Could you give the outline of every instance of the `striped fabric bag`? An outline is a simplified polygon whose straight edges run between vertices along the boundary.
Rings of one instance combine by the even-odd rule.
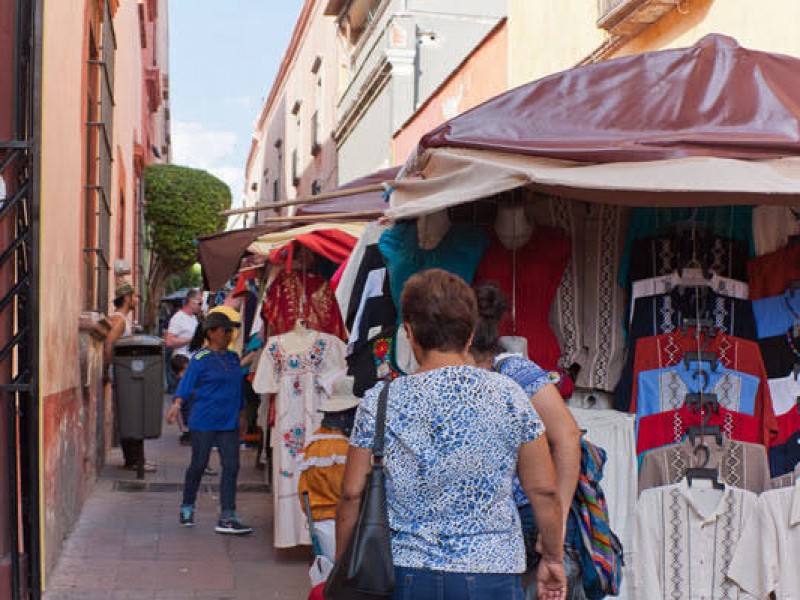
[[[611,529],[609,522],[608,509],[604,493],[600,485],[606,460],[606,451],[582,438],[581,443],[581,466],[579,480],[570,510],[570,516],[578,526],[580,537],[579,551],[583,574],[583,586],[588,600],[598,600],[610,595],[616,597],[619,593],[624,562],[622,544]]]

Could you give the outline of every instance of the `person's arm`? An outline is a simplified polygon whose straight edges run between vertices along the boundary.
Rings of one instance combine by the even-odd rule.
[[[173,333],[167,330],[164,340],[165,345],[170,348],[174,349],[185,345],[191,342],[193,338],[192,336],[188,337],[179,337]]]
[[[580,430],[566,404],[553,384],[547,384],[531,398],[532,403],[544,425],[546,430],[547,439],[557,475],[557,481],[562,508],[563,524],[565,528],[570,508],[577,484],[580,468],[581,453],[580,446]]]
[[[538,597],[544,600],[561,599],[566,588],[566,578],[562,564],[563,558],[564,529],[562,525],[562,512],[559,489],[556,480],[556,474],[545,436],[541,436],[522,445],[519,452],[518,473],[522,487],[531,503],[539,530],[542,557],[537,574]]]
[[[186,369],[179,382],[178,387],[173,398],[173,403],[168,412],[166,418],[168,424],[174,423],[179,413],[181,405],[185,398],[190,398],[196,384],[200,360],[192,359]]]
[[[104,351],[103,374],[104,381],[108,381],[109,377],[109,371],[113,357],[113,349],[114,343],[123,335],[125,328],[125,322],[123,318],[119,316],[112,316],[110,319],[112,324],[108,332],[104,341]]]
[[[341,496],[337,506],[336,527],[336,560],[340,557],[350,541],[359,513],[361,498],[365,490],[367,477],[371,469],[371,461],[372,453],[371,449],[349,446],[348,453],[342,484]]]

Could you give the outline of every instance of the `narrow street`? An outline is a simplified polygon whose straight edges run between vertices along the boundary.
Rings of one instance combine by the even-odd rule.
[[[134,473],[118,468],[122,461],[119,448],[113,449],[75,528],[66,541],[56,569],[46,583],[45,600],[186,599],[306,599],[309,590],[308,569],[310,550],[304,547],[279,551],[272,547],[272,498],[263,479],[263,472],[255,468],[255,450],[243,450],[237,498],[238,512],[255,530],[252,535],[240,537],[220,535],[214,532],[218,511],[217,476],[205,478],[198,500],[195,527],[185,528],[178,526],[178,510],[184,470],[189,460],[190,448],[178,445],[177,430],[166,425],[162,438],[146,442],[147,458],[158,465],[157,473],[148,473],[144,481],[137,480]],[[213,453],[210,466],[219,470],[218,455]]]

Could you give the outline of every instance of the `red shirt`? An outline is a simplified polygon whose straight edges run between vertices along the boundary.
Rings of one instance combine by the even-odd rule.
[[[749,296],[751,300],[780,295],[787,289],[790,281],[800,279],[800,244],[793,244],[767,254],[749,260],[747,266],[749,290]]]
[[[680,442],[686,433],[687,428],[691,426],[699,426],[703,420],[703,414],[685,406],[679,409],[655,414],[644,417],[640,420],[639,425],[637,444],[637,454],[659,447]],[[723,434],[733,440],[745,442],[764,444],[763,431],[760,419],[749,415],[720,408],[718,413],[712,411],[711,416],[707,425],[719,425]]]
[[[498,284],[508,302],[508,315],[500,324],[500,335],[520,335],[527,339],[529,358],[547,371],[558,371],[558,363],[561,353],[558,340],[549,324],[549,315],[552,304],[571,254],[571,247],[569,239],[562,229],[538,226],[526,245],[516,250],[516,286],[514,290],[514,262],[511,251],[504,247],[495,235],[491,235],[490,241],[476,272],[474,279],[475,283],[490,281]],[[512,328],[511,314],[514,295],[516,293],[516,328]],[[568,397],[572,390],[560,389],[563,396]]]
[[[719,333],[712,337],[701,336],[700,345],[704,351],[715,353],[722,365],[729,369],[753,375],[759,379],[759,386],[755,402],[754,416],[762,426],[760,437],[768,447],[774,444],[778,429],[765,369],[758,344],[751,341]],[[698,341],[694,338],[694,329],[688,329],[686,334],[681,330],[666,334],[641,338],[637,341],[635,354],[632,396],[630,411],[635,414],[639,372],[677,365],[682,360],[685,353],[697,349]]]

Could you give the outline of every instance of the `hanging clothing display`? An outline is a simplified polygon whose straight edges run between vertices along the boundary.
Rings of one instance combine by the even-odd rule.
[[[400,376],[400,370],[396,365],[394,357],[395,339],[398,326],[394,325],[380,332],[367,343],[362,345],[347,357],[348,374],[354,376],[353,394],[361,398],[367,390],[375,386],[379,380],[390,381]]]
[[[487,243],[487,236],[481,228],[470,224],[462,223],[453,224],[438,244],[433,249],[425,250],[418,246],[417,222],[406,221],[397,223],[382,234],[378,245],[387,267],[393,301],[399,313],[401,292],[408,278],[421,270],[439,268],[458,275],[468,283],[472,283],[477,266],[483,256]]]
[[[640,454],[659,447],[677,443],[685,436],[689,427],[698,428],[702,425],[719,427],[724,435],[734,440],[765,445],[774,441],[773,436],[765,440],[763,423],[760,418],[742,413],[721,408],[714,410],[695,410],[685,404],[678,409],[656,413],[644,417],[638,422],[637,441],[637,452]]]
[[[774,438],[778,428],[774,412],[766,374],[759,347],[755,342],[719,333],[715,335],[701,334],[699,340],[695,336],[695,330],[690,328],[685,331],[680,330],[667,334],[642,338],[637,341],[632,370],[631,380],[633,383],[630,407],[631,412],[637,411],[635,401],[638,394],[638,376],[640,372],[678,365],[686,353],[696,351],[699,346],[706,352],[715,354],[719,363],[730,370],[749,374],[758,378],[759,382],[755,405],[755,413],[764,430],[754,440],[736,438],[745,441],[758,441],[767,440],[768,445]]]
[[[630,265],[626,289],[632,281],[667,275],[683,267],[699,267],[727,278],[748,282],[746,266],[749,254],[746,242],[722,238],[707,231],[691,230],[668,236],[644,238],[633,241]]]
[[[684,290],[674,289],[666,294],[638,298],[634,305],[629,333],[629,338],[633,345],[633,340],[650,335],[669,333],[682,326],[684,319],[709,319],[716,331],[746,339],[756,340],[756,325],[750,301],[720,295],[707,288],[690,287]]]
[[[493,235],[475,275],[475,283],[491,281],[499,286],[509,305],[508,315],[499,325],[500,335],[515,335],[527,338],[529,358],[547,371],[557,371],[560,355],[558,340],[548,322],[550,308],[570,256],[570,241],[562,230],[538,225],[527,244],[514,251],[510,251]],[[515,302],[518,309],[514,315]],[[511,252],[517,253],[515,259]]]
[[[632,285],[630,305],[632,311],[636,299],[645,296],[653,296],[671,293],[675,288],[692,286],[699,287],[706,287],[720,295],[745,300],[749,298],[749,287],[747,283],[733,279],[722,277],[712,272],[709,277],[699,269],[687,269],[667,275],[634,281]]]
[[[793,236],[800,234],[800,207],[778,206],[779,205],[769,206],[758,206],[753,209],[753,233],[756,255],[760,256],[780,249],[788,244]]]
[[[555,329],[562,353],[559,365],[566,370],[574,364],[579,366],[575,384],[579,387],[609,391],[613,390],[621,371],[625,349],[625,342],[621,325],[625,312],[625,290],[616,283],[628,220],[629,209],[625,207],[587,203],[552,196],[547,202],[553,224],[565,231],[571,244],[570,255],[572,259],[567,266],[556,293],[550,320]]]
[[[704,467],[719,469],[720,480],[732,486],[758,493],[771,489],[770,471],[766,451],[763,445],[738,441],[723,436],[721,445],[712,440],[704,442],[708,458]],[[643,454],[639,471],[638,486],[640,493],[644,490],[678,483],[684,476],[688,468],[699,467],[702,463],[701,457],[695,453],[695,448],[687,438],[677,443],[654,449]]]
[[[347,335],[335,297],[327,280],[315,274],[296,271],[287,271],[282,269],[278,274],[268,289],[262,309],[262,318],[269,326],[269,335],[279,335],[290,331],[295,325],[298,318],[304,320],[306,327],[336,336],[341,339],[347,339]]]
[[[637,502],[635,570],[637,597],[652,599],[746,598],[737,583],[747,569],[746,564],[731,562],[743,532],[758,526],[758,498],[754,493],[727,485],[722,491],[689,486],[683,479],[680,483],[643,491]]]
[[[345,344],[335,336],[310,330],[302,330],[271,337],[266,342],[259,361],[253,381],[253,388],[257,393],[276,394],[275,409],[275,423],[272,437],[273,455],[274,543],[276,549],[310,543],[305,518],[297,498],[298,480],[301,469],[301,452],[306,443],[306,435],[316,430],[321,424],[322,414],[319,410],[327,393],[325,386],[345,370]]]
[[[791,282],[800,279],[800,244],[791,244],[770,253],[747,261],[748,282],[750,290],[750,298],[754,300],[783,294]]]
[[[636,456],[635,449],[634,416],[610,410],[594,410],[569,407],[580,429],[586,431],[585,436],[588,441],[604,449],[607,455],[603,478],[601,483],[607,500],[609,513],[609,524],[622,543],[626,562],[623,571],[622,589],[619,598],[630,600],[636,598],[633,589],[634,578],[633,573],[634,557],[636,553],[633,527],[635,516],[636,490]]]
[[[682,362],[674,366],[640,372],[638,376],[636,407],[637,420],[650,415],[683,407],[687,394],[714,394],[719,406],[728,410],[740,412],[751,416],[755,414],[755,403],[760,382],[757,377],[744,373],[729,370],[721,365],[710,366],[700,362]]]
[[[796,598],[800,585],[800,570],[797,565],[800,554],[800,482],[793,487],[769,491],[759,496],[757,521],[744,528],[730,564],[727,575],[743,589],[757,598],[767,598],[772,592],[777,600],[789,600]]]
[[[796,323],[800,323],[800,293],[794,290],[786,290],[782,294],[751,301],[759,338],[766,338],[785,334]]]
[[[626,286],[629,279],[628,272],[634,240],[658,235],[668,230],[686,226],[687,224],[707,229],[719,236],[745,242],[750,255],[753,248],[754,224],[754,212],[751,206],[736,206],[725,207],[690,207],[670,208],[636,207],[631,210],[630,223],[627,232],[625,247],[620,266],[620,284]]]
[[[375,222],[368,224],[353,250],[339,281],[335,294],[343,316],[348,329],[352,329],[352,325],[361,300],[369,273],[374,270],[386,268],[385,262],[378,246],[378,242],[381,236],[388,228],[384,225]]]

